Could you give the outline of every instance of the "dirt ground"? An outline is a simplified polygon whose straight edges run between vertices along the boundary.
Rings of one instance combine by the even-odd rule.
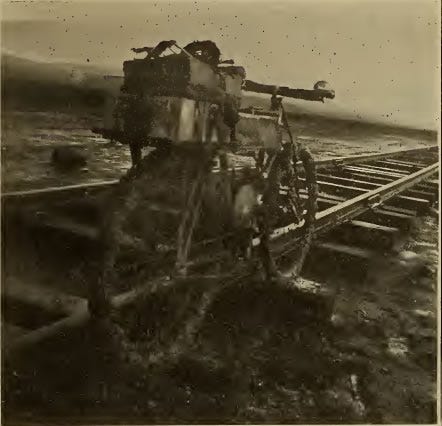
[[[226,288],[211,306],[194,344],[180,351],[177,357],[153,364],[147,361],[153,349],[176,338],[178,331],[173,328],[195,312],[179,310],[183,299],[197,298],[207,290],[201,282],[194,295],[185,288],[139,301],[136,307],[118,319],[127,333],[124,350],[118,337],[93,326],[42,344],[29,353],[8,362],[3,371],[3,417],[11,425],[18,419],[32,421],[107,423],[296,423],[434,423],[436,414],[436,385],[438,226],[436,218],[425,217],[416,222],[402,246],[363,265],[330,259],[321,259],[331,294],[331,312],[308,306],[286,285],[253,281]],[[11,112],[2,123],[2,191],[116,178],[128,167],[128,151],[98,138],[88,130],[94,120],[60,114]],[[420,140],[409,136],[377,132],[357,139],[337,130],[322,138],[310,131],[305,123],[294,123],[299,135],[317,158],[393,150],[436,143],[431,140]],[[59,143],[77,144],[89,155],[86,169],[66,174],[58,173],[49,166],[50,148]]]
[[[3,110],[2,115],[2,191],[11,191],[90,182],[119,178],[130,165],[130,156],[127,148],[103,139],[89,130],[100,125],[99,115],[76,115],[65,113],[55,113],[51,111],[17,111]],[[424,134],[417,138],[414,133],[406,130],[390,132],[384,127],[373,126],[373,129],[356,129],[353,133],[350,127],[338,121],[328,122],[321,128],[320,122],[312,124],[308,118],[299,118],[291,122],[292,130],[299,140],[309,148],[314,156],[319,159],[376,152],[386,152],[438,143],[436,139]],[[87,166],[72,171],[62,171],[54,169],[51,164],[51,155],[54,148],[61,145],[72,145],[87,157]],[[246,140],[246,135],[239,135],[239,140]]]

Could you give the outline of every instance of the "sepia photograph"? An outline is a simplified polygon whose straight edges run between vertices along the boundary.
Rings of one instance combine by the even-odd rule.
[[[284,424],[440,424],[440,126],[441,96],[441,1],[432,0],[1,0],[1,425]]]

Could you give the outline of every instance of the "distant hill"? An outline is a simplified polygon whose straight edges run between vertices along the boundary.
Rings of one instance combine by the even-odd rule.
[[[21,107],[47,109],[57,108],[68,109],[84,107],[89,108],[96,108],[102,105],[106,96],[110,94],[117,95],[121,83],[117,80],[107,79],[103,77],[113,70],[99,69],[95,67],[82,66],[66,63],[54,63],[40,62],[7,54],[2,54],[1,70],[2,84],[2,107],[6,109],[12,109]]]
[[[2,73],[6,71],[8,77],[13,75],[18,78],[37,80],[44,81],[49,79],[55,82],[74,82],[81,73],[84,80],[89,84],[95,85],[102,81],[106,81],[102,76],[120,74],[122,72],[114,68],[99,67],[91,65],[82,65],[65,62],[47,62],[34,60],[17,56],[10,53],[2,52],[1,60],[1,65]]]
[[[106,98],[110,96],[116,96],[122,83],[121,79],[105,78],[106,75],[119,75],[117,70],[78,64],[41,62],[19,57],[8,53],[3,53],[1,67],[2,89],[2,108],[6,110],[11,109],[53,110],[80,113],[92,112],[98,115],[103,115]],[[437,138],[437,132],[392,126],[387,124],[362,121],[343,113],[333,101],[323,104],[316,102],[294,101],[286,98],[284,105],[289,116],[296,125],[297,129],[306,129],[310,133],[322,137],[331,134],[343,136],[350,133],[354,136],[369,131],[385,132],[424,138],[428,140]],[[269,98],[244,92],[243,101],[243,106],[253,105],[260,106],[265,108],[269,106]]]
[[[379,122],[373,122],[357,119],[350,115],[339,110],[333,111],[334,101],[329,101],[324,109],[324,104],[317,102],[307,102],[298,100],[284,99],[284,107],[288,117],[295,126],[296,130],[305,130],[310,134],[318,137],[337,136],[341,138],[363,136],[368,132],[387,133],[391,135],[397,135],[421,138],[425,140],[437,140],[437,132],[432,130],[412,128]],[[242,103],[244,107],[251,105],[268,108],[270,103],[268,98],[258,95],[246,93]]]

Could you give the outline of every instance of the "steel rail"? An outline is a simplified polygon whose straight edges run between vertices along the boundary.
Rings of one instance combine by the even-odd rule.
[[[351,156],[339,157],[333,157],[333,158],[316,161],[315,162],[316,167],[319,168],[334,167],[342,165],[346,165],[365,162],[366,161],[374,161],[380,159],[384,159],[393,156],[405,154],[409,154],[424,153],[433,151],[437,151],[439,147],[438,145],[430,145],[432,146],[418,148],[408,149],[404,149],[388,152],[379,153],[373,154],[360,154]],[[297,164],[302,165],[299,161]]]
[[[375,209],[392,198],[412,187],[421,181],[435,173],[439,167],[439,161],[430,166],[404,177],[345,201],[329,208],[321,211],[316,214],[316,218],[315,235],[323,233],[371,209]],[[300,224],[290,224],[275,230],[272,235],[272,239],[289,234],[292,238],[288,244],[292,244],[296,242],[302,237],[301,233],[303,225],[302,221]],[[254,240],[254,244],[259,242]]]
[[[28,199],[34,199],[40,197],[62,196],[68,193],[75,195],[76,194],[86,193],[90,191],[94,191],[106,189],[115,186],[119,183],[119,179],[114,179],[110,180],[105,180],[97,182],[72,185],[49,187],[39,189],[23,190],[6,192],[0,194],[2,201]],[[428,147],[411,149],[404,149],[386,153],[366,154],[342,157],[335,157],[328,159],[315,161],[316,170],[331,167],[336,167],[387,158],[395,155],[429,152],[436,150],[439,145],[433,145]],[[296,165],[302,167],[302,162],[299,161]],[[244,168],[240,166],[234,168],[237,170]],[[214,172],[218,171],[216,168]]]
[[[316,224],[315,235],[326,232],[339,225],[352,219],[368,210],[376,208],[401,192],[408,189],[436,172],[439,167],[439,161],[425,168],[409,175],[348,200],[320,212],[316,216]],[[85,324],[91,317],[86,305],[82,305],[69,316],[35,330],[29,332],[13,341],[6,351],[7,356],[41,341],[67,329],[78,327]],[[117,308],[130,304],[145,292],[151,293],[160,287],[173,285],[174,279],[161,277],[140,287],[112,297],[111,304]],[[291,224],[276,230],[271,237],[272,242],[283,236],[290,237],[289,241],[282,245],[275,254],[276,258],[280,258],[286,255],[296,247],[296,243],[302,238],[302,232],[303,223],[297,225]],[[239,275],[232,278],[235,282],[239,277],[244,278],[244,272],[240,272],[241,268],[233,268],[232,275],[239,272]],[[254,245],[259,244],[259,239],[254,239]]]
[[[70,185],[49,187],[38,189],[15,191],[1,193],[1,200],[3,201],[19,199],[30,199],[37,198],[41,196],[62,196],[67,193],[73,194],[80,193],[85,193],[89,191],[100,190],[115,186],[119,181],[117,178],[112,180],[105,180],[97,182],[81,184]]]
[[[322,232],[330,230],[331,220],[337,225],[357,216],[367,210],[379,206],[400,193],[409,189],[419,182],[435,173],[439,167],[439,161],[431,165],[383,186],[348,200],[337,206],[325,210],[318,213],[316,219],[316,228],[317,232]]]

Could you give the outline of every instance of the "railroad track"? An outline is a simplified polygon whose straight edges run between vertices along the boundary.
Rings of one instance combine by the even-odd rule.
[[[26,272],[26,258],[22,260],[21,270],[16,264],[18,259],[13,259],[20,251],[20,244],[16,253],[8,253],[13,241],[31,239],[34,248],[46,243],[46,251],[55,258],[59,248],[55,241],[70,241],[68,245],[75,262],[81,259],[86,266],[85,274],[92,273],[87,264],[94,263],[94,255],[99,249],[98,223],[100,219],[97,208],[103,195],[119,182],[112,180],[89,184],[2,193],[3,229],[6,249],[3,253],[2,301],[4,346],[7,354],[15,353],[67,329],[85,324],[89,317],[85,288],[75,288],[75,277],[71,279],[71,286],[60,290],[56,282],[35,284]],[[438,208],[439,185],[437,178],[439,167],[437,145],[426,148],[396,151],[391,153],[360,155],[323,160],[316,163],[319,191],[314,250],[334,255],[369,259],[379,252],[391,250],[411,221],[431,208]],[[272,251],[280,262],[290,262],[290,256],[302,236],[302,223],[288,225],[275,231],[272,236]],[[175,282],[166,276],[152,277],[140,287],[128,289],[113,296],[112,303],[117,309],[132,304],[144,291],[152,292],[164,286],[173,286]],[[239,280],[250,274],[250,270],[240,265],[222,277],[235,277],[228,282]],[[208,259],[195,259],[195,274]],[[305,287],[318,289],[318,283],[304,281]],[[8,270],[11,261],[15,261],[12,274]],[[218,260],[211,256],[207,262],[211,265]],[[22,271],[29,281],[17,278]],[[301,197],[307,197],[305,190],[301,188]],[[162,206],[153,205],[152,209],[162,210]],[[300,174],[301,187],[304,180],[301,169]],[[33,262],[38,266],[42,259]],[[58,240],[50,239],[56,234]],[[62,269],[67,266],[57,265]]]

